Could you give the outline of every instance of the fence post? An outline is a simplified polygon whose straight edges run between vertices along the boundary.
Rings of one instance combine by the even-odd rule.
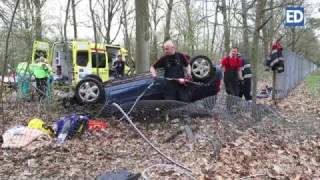
[[[276,96],[276,71],[273,71],[272,86],[272,101],[273,101],[276,106],[277,104],[276,99],[275,94]]]

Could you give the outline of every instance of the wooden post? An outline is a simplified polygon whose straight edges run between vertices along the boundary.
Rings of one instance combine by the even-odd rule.
[[[276,94],[276,71],[273,71],[272,86],[272,99],[274,103],[274,105],[277,105],[276,96],[275,98]]]

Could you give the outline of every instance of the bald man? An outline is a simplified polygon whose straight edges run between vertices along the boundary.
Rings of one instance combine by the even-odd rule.
[[[164,70],[164,77],[167,78],[179,79],[180,78],[191,77],[191,69],[188,57],[186,55],[179,52],[176,52],[176,46],[170,39],[163,44],[164,55],[158,60],[150,67],[150,71],[153,77],[157,77],[157,73],[156,69],[161,68],[165,69]],[[184,82],[182,82],[171,80],[166,80],[165,87],[166,85],[165,92],[165,99],[170,100],[177,100],[186,102],[190,101],[189,93],[188,90],[184,84]]]

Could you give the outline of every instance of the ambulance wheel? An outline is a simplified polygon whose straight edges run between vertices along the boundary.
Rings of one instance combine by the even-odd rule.
[[[84,78],[90,78],[95,79],[102,83],[103,82],[101,78],[97,75],[93,74],[89,74],[91,75],[88,75]]]
[[[211,60],[206,56],[200,55],[192,58],[191,63],[191,70],[192,78],[196,81],[200,81],[200,82],[204,81],[210,77],[212,70],[212,65]]]
[[[82,105],[85,104],[93,104],[101,102],[104,100],[104,89],[102,83],[95,79],[91,78],[86,78],[78,82],[75,91],[75,97],[78,103]]]

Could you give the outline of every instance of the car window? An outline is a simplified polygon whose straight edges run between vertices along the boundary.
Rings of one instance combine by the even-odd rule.
[[[106,60],[105,53],[98,53],[99,62],[99,66],[96,58],[96,53],[94,52],[90,55],[92,55],[92,67],[95,68],[105,68],[106,66]]]
[[[86,51],[80,51],[78,52],[77,53],[77,57],[76,64],[79,66],[87,66],[88,62],[88,52]]]

